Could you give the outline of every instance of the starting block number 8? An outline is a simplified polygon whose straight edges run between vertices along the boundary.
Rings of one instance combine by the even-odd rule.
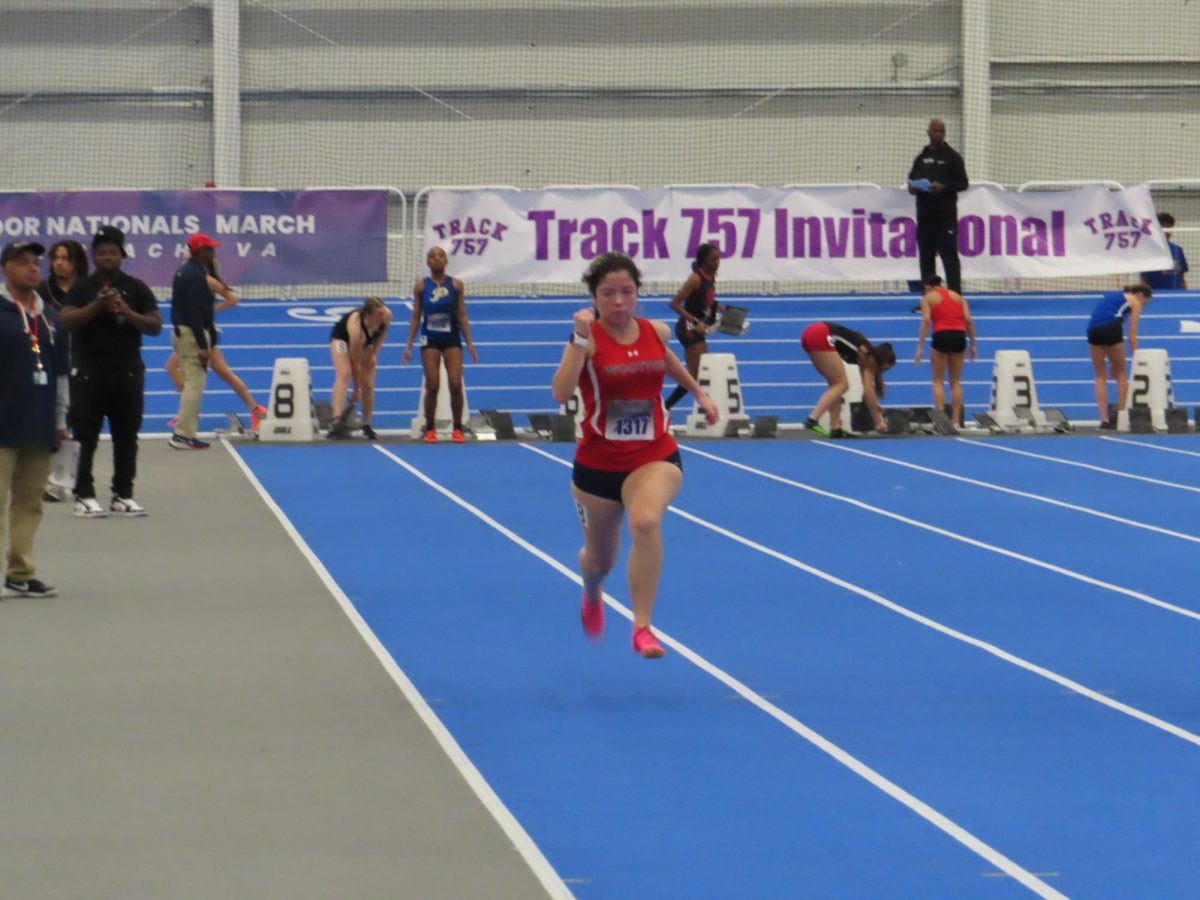
[[[309,363],[306,358],[280,358],[275,360],[270,397],[270,409],[259,430],[261,441],[311,441],[318,435],[318,429],[312,399]]]
[[[279,419],[292,419],[295,413],[295,386],[289,382],[285,382],[276,385],[273,397],[272,408],[272,415]]]

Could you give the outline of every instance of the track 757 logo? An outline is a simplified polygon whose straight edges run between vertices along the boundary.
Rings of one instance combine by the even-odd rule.
[[[1093,234],[1104,237],[1106,251],[1116,248],[1127,249],[1136,247],[1143,235],[1150,236],[1152,219],[1128,214],[1123,210],[1119,210],[1115,213],[1105,212],[1087,219],[1083,223]]]

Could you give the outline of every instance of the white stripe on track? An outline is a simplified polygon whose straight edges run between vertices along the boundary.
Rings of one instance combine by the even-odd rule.
[[[1102,436],[1101,440],[1122,444],[1130,445],[1153,450],[1200,458],[1200,452],[1186,450],[1143,441],[1106,436]]]
[[[685,659],[735,692],[741,697],[886,794],[899,802],[1039,896],[1065,900],[1065,896],[936,810],[885,777],[782,709],[771,703],[746,685],[665,633],[656,629],[659,639]],[[375,449],[423,482],[577,585],[582,586],[582,579],[575,571],[527,541],[480,509],[435,481],[384,447],[376,445]],[[605,603],[627,619],[632,620],[632,611],[606,593],[602,596]],[[522,443],[523,447],[569,468],[569,463],[530,445]]]
[[[1200,544],[1200,536],[1193,535],[1108,513],[1092,508],[1017,489],[940,470],[825,441],[813,441],[815,445],[825,449],[845,452],[959,482],[1086,514],[1124,525],[1149,531],[1178,539]]]
[[[972,546],[1032,565],[1089,585],[1102,588],[1191,619],[1200,620],[1200,612],[1180,607],[1144,593],[1108,582],[1014,551],[956,533],[867,503],[850,497],[831,492],[690,447],[681,445],[682,450],[743,471],[829,499],[841,502],[878,515]]]
[[[980,440],[959,437],[954,439],[961,443],[1026,457],[1084,469],[1123,478],[1194,493],[1200,493],[1200,487],[1182,484],[1124,472],[1090,464],[1003,446]]]
[[[686,520],[868,600],[901,616],[961,642],[967,644],[1078,694],[1199,747],[1200,735],[1144,711],[1115,700],[1060,674],[909,609],[882,596],[706,520],[672,505],[668,510]],[[529,444],[522,447],[567,467],[571,464]],[[753,472],[755,470],[691,448],[682,447],[691,452]],[[760,473],[774,480],[787,481],[769,473]],[[817,493],[826,493],[812,488]]]
[[[266,505],[271,511],[355,628],[467,783],[521,855],[550,897],[567,899],[574,896],[534,842],[491,787],[423,697],[363,619],[343,591],[229,441],[222,439],[222,443]]]

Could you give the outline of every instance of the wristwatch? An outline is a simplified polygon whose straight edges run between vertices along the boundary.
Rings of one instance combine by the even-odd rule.
[[[588,345],[588,337],[581,335],[576,331],[572,331],[570,342],[572,345],[586,349]]]

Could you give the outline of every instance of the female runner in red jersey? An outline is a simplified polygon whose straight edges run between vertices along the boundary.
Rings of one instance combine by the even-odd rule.
[[[919,364],[923,354],[926,335],[932,325],[931,363],[933,404],[936,409],[944,409],[945,397],[943,381],[949,373],[953,423],[956,427],[962,425],[963,409],[963,396],[961,378],[965,352],[969,350],[971,361],[977,358],[974,325],[967,302],[960,294],[942,287],[940,276],[930,276],[925,284],[925,291],[919,305],[922,317],[914,363]]]
[[[663,513],[682,485],[682,463],[661,396],[664,376],[669,376],[693,394],[712,424],[720,417],[715,405],[668,346],[668,325],[635,317],[641,273],[631,258],[622,253],[608,253],[594,259],[584,276],[595,306],[574,313],[574,330],[552,382],[554,400],[563,405],[580,388],[586,413],[575,457],[572,492],[584,532],[584,545],[578,557],[583,583],[581,617],[585,633],[597,640],[603,632],[603,581],[618,560],[622,520],[627,512],[632,543],[627,571],[633,610],[633,649],[644,658],[660,658],[664,651],[649,626],[663,561],[661,528]]]

